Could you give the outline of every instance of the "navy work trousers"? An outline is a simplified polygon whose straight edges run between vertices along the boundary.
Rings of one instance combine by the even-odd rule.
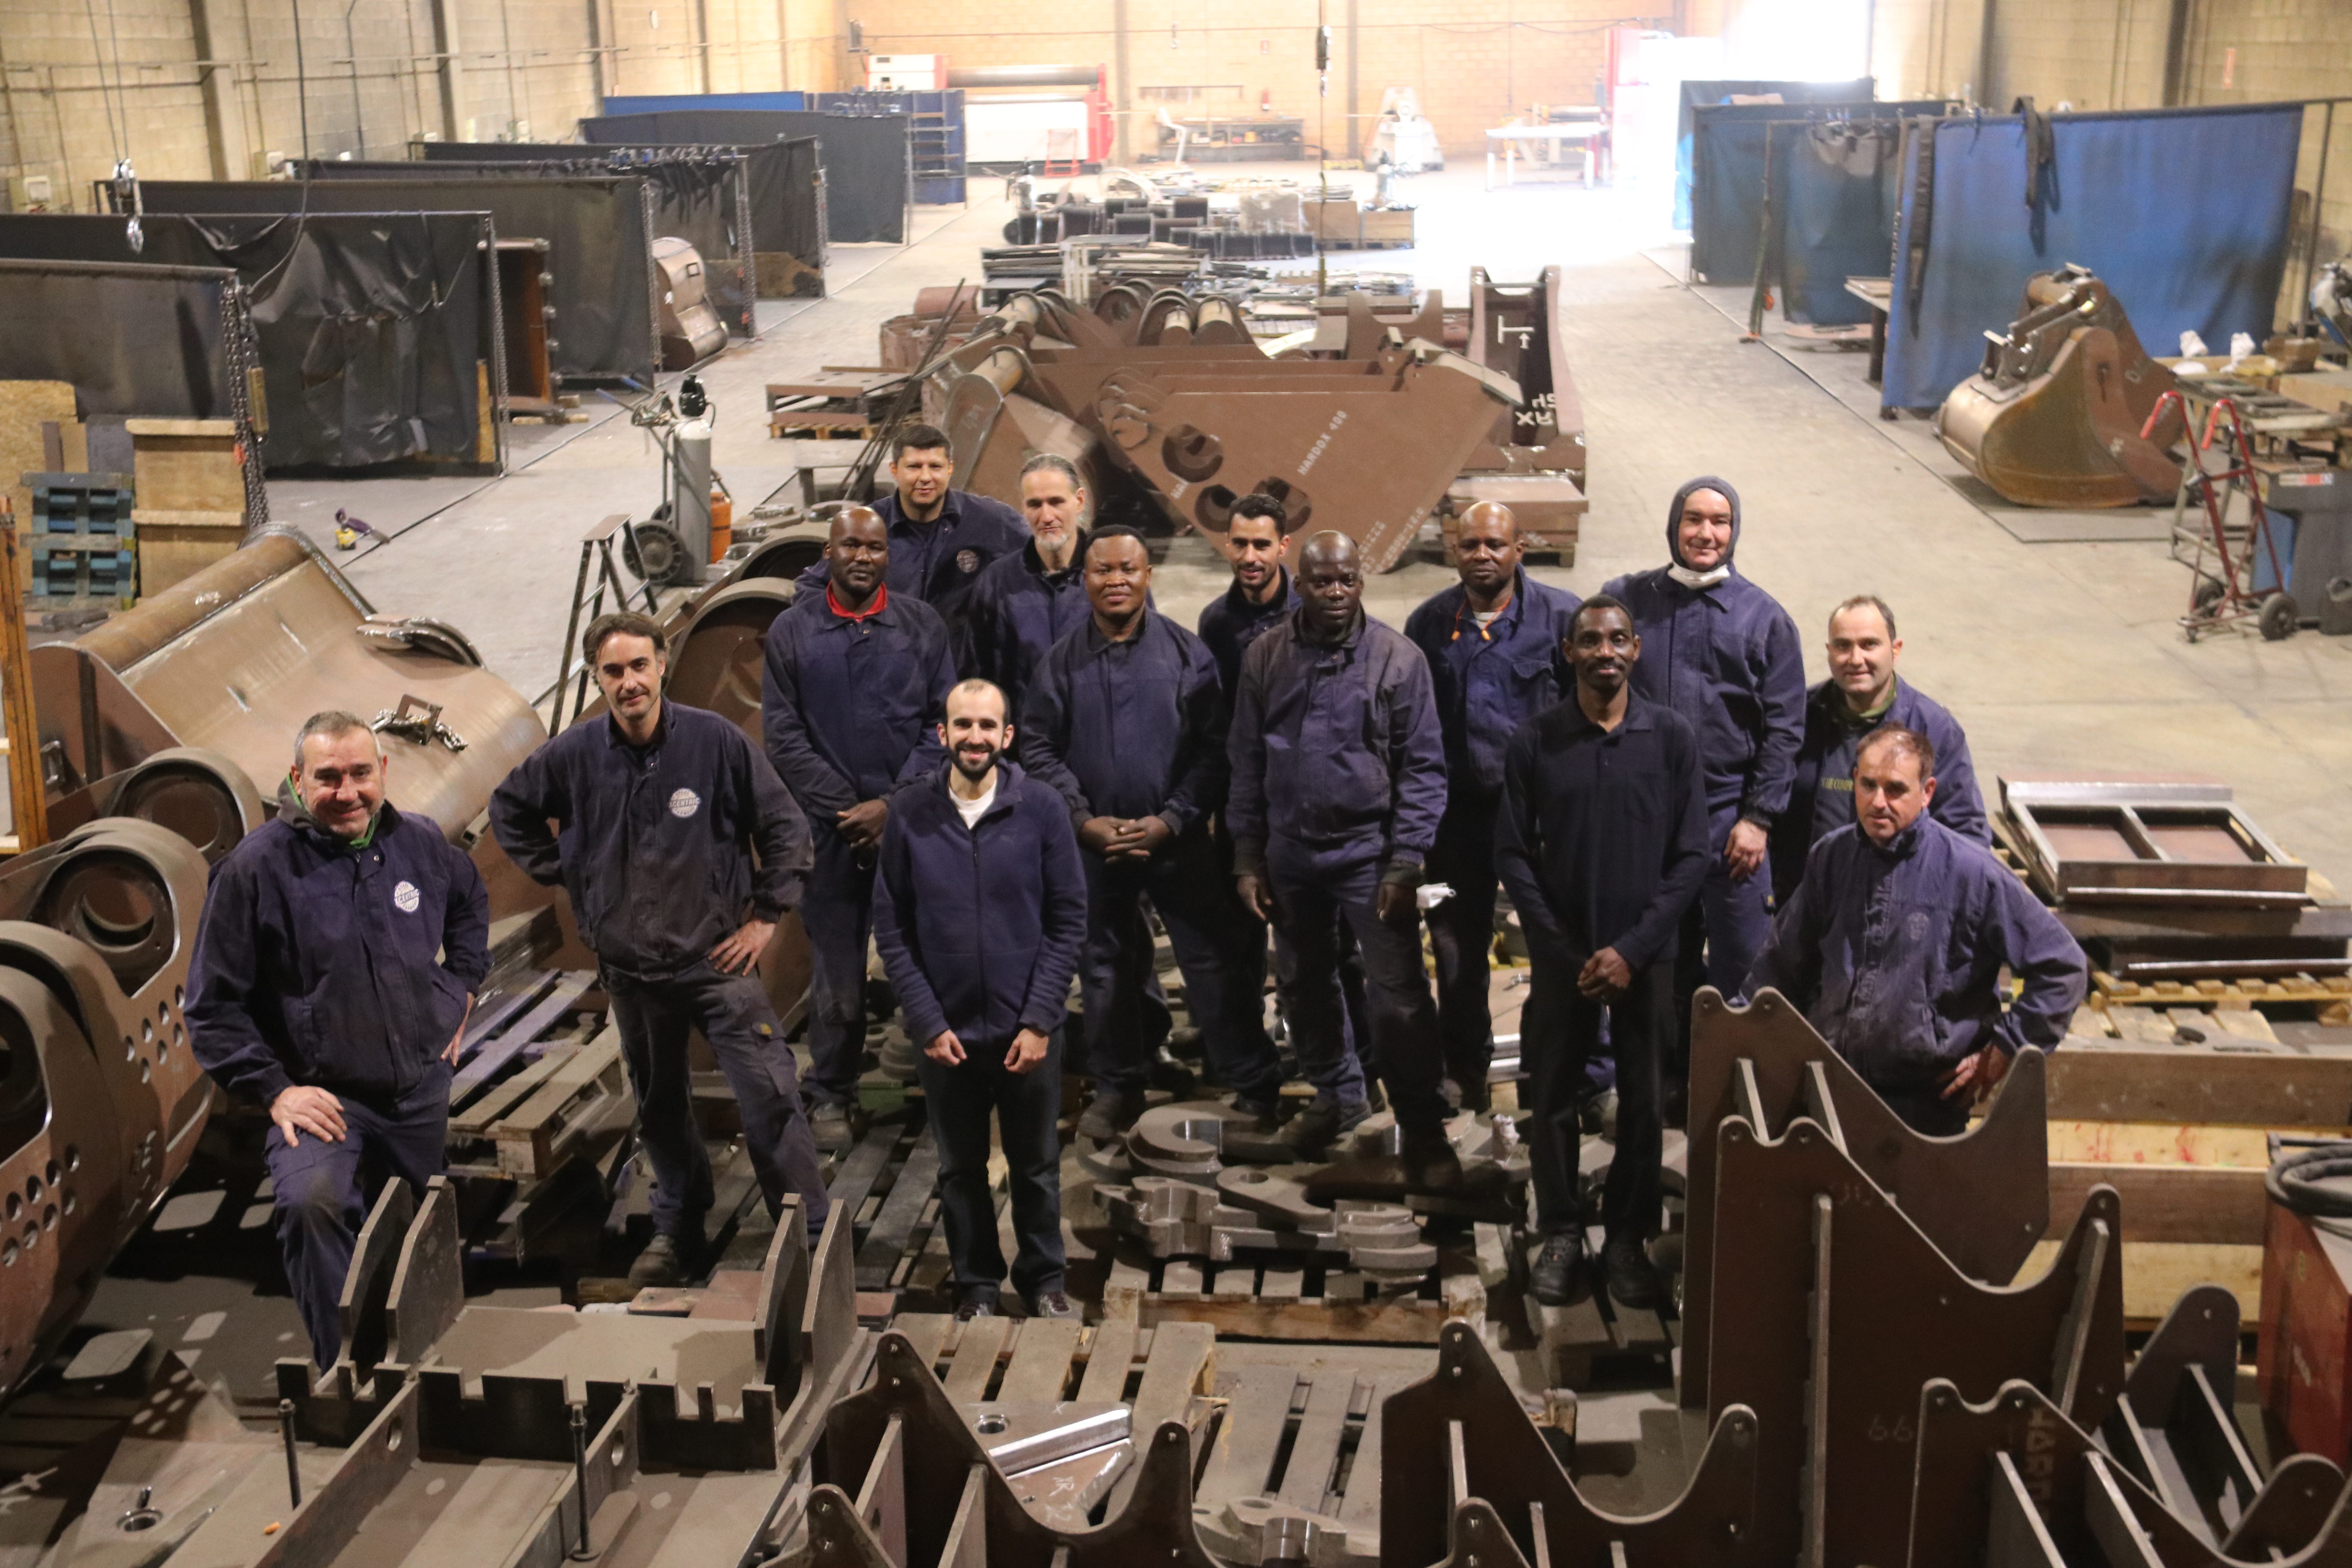
[[[656,1230],[689,1244],[700,1241],[704,1218],[714,1200],[711,1166],[693,1113],[688,1036],[701,1030],[740,1107],[744,1140],[771,1215],[779,1214],[786,1193],[798,1194],[811,1238],[820,1234],[829,1208],[816,1149],[800,1096],[793,1058],[757,975],[722,975],[706,961],[676,976],[652,981],[607,970],[604,976],[631,1083],[638,1101],[638,1132],[656,1173],[651,1209]]]
[[[1669,1037],[1674,1057],[1662,1067],[1667,1078],[1679,1081],[1688,1077],[1690,1002],[1701,985],[1713,984],[1727,998],[1738,994],[1753,964],[1769,939],[1772,921],[1769,862],[1743,881],[1733,881],[1724,861],[1724,849],[1738,816],[1737,806],[1712,812],[1708,826],[1708,868],[1698,896],[1683,918],[1675,968],[1674,993],[1675,1026]]]
[[[1370,1046],[1399,1125],[1416,1131],[1440,1126],[1446,1110],[1440,1088],[1444,1068],[1435,1006],[1420,949],[1418,921],[1383,922],[1375,912],[1381,866],[1375,857],[1337,863],[1303,847],[1276,838],[1269,843],[1267,863],[1278,949],[1285,950],[1277,973],[1300,1068],[1317,1087],[1318,1103],[1353,1104],[1365,1099],[1361,1067],[1349,1043],[1342,994],[1343,931],[1353,936],[1362,964]]]
[[[1013,1284],[1025,1298],[1063,1286],[1066,1264],[1061,1229],[1058,1139],[1063,1042],[1056,1029],[1045,1058],[1024,1074],[1008,1072],[1003,1063],[1011,1041],[962,1041],[967,1059],[950,1067],[921,1053],[916,1061],[929,1126],[940,1156],[940,1217],[950,1252],[952,1281],[959,1300],[994,1300],[1006,1275],[988,1174],[991,1113],[995,1113],[1007,1165],[1017,1251],[1011,1271]]]
[[[1495,858],[1495,801],[1472,797],[1451,798],[1426,865],[1427,879],[1452,887],[1454,896],[1425,912],[1435,973],[1437,1008],[1446,1075],[1467,1092],[1485,1083],[1492,1058],[1491,964],[1498,882]]]
[[[811,820],[814,862],[806,882],[801,911],[810,943],[813,975],[806,1033],[812,1061],[807,1094],[815,1103],[843,1105],[854,1103],[866,1043],[866,984],[874,873],[871,854],[861,865],[858,853],[831,825]]]
[[[1185,837],[1149,862],[1110,862],[1087,852],[1088,931],[1080,963],[1087,1069],[1103,1093],[1143,1094],[1155,1049],[1165,1035],[1165,1009],[1153,1004],[1154,942],[1144,906],[1147,900],[1165,927],[1185,983],[1188,1010],[1202,1037],[1206,1063],[1213,1079],[1254,1099],[1271,1101],[1280,1091],[1283,1072],[1274,1045],[1265,1029],[1262,1001],[1265,972],[1264,926],[1247,918],[1209,842],[1197,835]]]
[[[334,1363],[342,1342],[338,1308],[357,1233],[387,1179],[406,1181],[421,1199],[425,1181],[445,1170],[451,1068],[436,1060],[409,1094],[393,1101],[372,1103],[349,1093],[339,1094],[347,1135],[331,1142],[301,1131],[292,1147],[274,1123],[266,1136],[265,1150],[287,1279],[312,1344],[314,1362],[323,1371]]]
[[[1580,1134],[1580,1102],[1587,1089],[1586,1061],[1601,1048],[1604,1005],[1585,999],[1576,988],[1577,968],[1536,960],[1528,999],[1522,1015],[1522,1065],[1531,1076],[1529,1149],[1539,1229],[1546,1234],[1573,1234],[1581,1230],[1579,1188]],[[1671,1027],[1672,966],[1663,962],[1635,970],[1628,991],[1605,1010],[1616,1058],[1617,1123],[1615,1151],[1602,1194],[1602,1220],[1609,1237],[1644,1242],[1658,1230],[1662,1219],[1660,1055]]]

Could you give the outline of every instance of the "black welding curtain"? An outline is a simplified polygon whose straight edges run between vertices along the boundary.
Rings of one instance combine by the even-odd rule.
[[[1785,258],[1836,255],[1850,262],[1847,272],[1886,277],[1890,263],[1900,152],[1895,122],[1903,116],[1942,114],[1943,100],[1882,103],[1709,106],[1696,109],[1691,204],[1692,269],[1711,284],[1742,284],[1754,279],[1761,230],[1767,132],[1770,133],[1777,243]],[[1832,321],[1837,307],[1823,306],[1833,313],[1792,318]],[[1843,143],[1849,132],[1857,142],[1850,153]],[[1846,128],[1832,132],[1814,133],[1814,126]],[[1843,273],[1827,285],[1842,292]],[[1809,269],[1827,278],[1825,262]]]
[[[210,182],[147,180],[141,188],[149,213],[290,213],[308,207],[314,212],[377,213],[423,210],[489,213],[499,238],[546,239],[555,311],[551,357],[558,379],[576,384],[653,384],[658,360],[645,179],[634,176],[536,180],[493,176],[453,176],[426,187],[409,180]]]
[[[150,213],[143,222],[144,247],[133,256],[122,218],[110,216],[0,215],[0,257],[234,268],[246,285],[268,404],[268,433],[260,447],[267,468],[358,468],[430,458],[473,461],[478,456],[481,412],[478,364],[486,337],[485,214],[164,215]],[[60,335],[146,346],[149,336],[135,330]],[[92,411],[155,416],[172,411],[137,404]]]
[[[223,299],[237,277],[232,269],[160,265],[102,265],[76,259],[0,259],[0,379],[69,382],[83,415],[215,419],[234,416],[228,331],[249,329]],[[108,322],[108,331],[59,331],[64,322]],[[61,218],[62,223],[108,223],[121,233],[122,221],[110,218]],[[0,216],[0,230],[45,219]]]
[[[635,161],[625,169],[584,147],[551,158],[425,162],[315,160],[309,165],[317,179],[389,179],[441,181],[452,178],[559,179],[616,174],[646,178],[654,200],[654,233],[688,239],[703,259],[711,303],[735,336],[750,336],[754,330],[748,218],[737,211],[742,189],[735,178],[740,161],[730,153],[714,152]]]
[[[824,232],[817,139],[813,135],[782,141],[731,145],[727,149],[743,157],[751,187],[752,248],[757,252],[788,254],[812,271],[823,271]],[[636,159],[694,147],[694,143],[665,143],[633,146],[554,142],[418,142],[414,147],[429,163],[520,163],[555,162],[593,155],[622,159]]]
[[[836,243],[877,242],[905,243],[907,206],[911,195],[908,153],[908,120],[904,116],[855,116],[807,110],[679,110],[583,119],[579,123],[583,141],[608,145],[720,143],[741,145],[815,136],[823,168],[828,238]]]

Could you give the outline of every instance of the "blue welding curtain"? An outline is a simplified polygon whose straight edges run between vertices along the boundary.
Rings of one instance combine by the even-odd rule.
[[[1758,253],[1767,130],[1771,131],[1776,220],[1780,224],[1784,280],[1809,279],[1794,291],[1790,320],[1833,324],[1868,319],[1845,310],[1842,279],[1848,274],[1886,277],[1895,208],[1899,118],[1943,113],[1944,100],[1908,100],[1885,103],[1702,106],[1695,112],[1691,267],[1712,284],[1741,284],[1753,280]],[[1853,126],[1851,148],[1847,132],[1829,127]]]
[[[2294,104],[2050,116],[2055,160],[2042,174],[2033,207],[2026,207],[2025,128],[2020,117],[1955,118],[1934,128],[1932,199],[1927,213],[1916,211],[1916,181],[1906,169],[1882,398],[1885,407],[1936,407],[1981,364],[1985,331],[2001,331],[2015,318],[2028,277],[2074,262],[2088,267],[2108,284],[2150,353],[2170,353],[2181,331],[2194,330],[2218,350],[2238,331],[2266,336],[2284,275],[2290,203],[2303,110]],[[1912,281],[1914,237],[1924,227],[1927,250],[1916,289]]]

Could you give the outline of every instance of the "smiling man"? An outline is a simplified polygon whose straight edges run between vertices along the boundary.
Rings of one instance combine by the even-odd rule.
[[[963,680],[948,693],[940,737],[950,760],[895,794],[881,847],[875,907],[875,941],[917,1047],[926,1115],[940,1154],[940,1214],[951,1262],[958,1318],[993,1315],[1005,1273],[989,1177],[991,1114],[995,1116],[1008,1170],[1017,1254],[1010,1273],[1033,1318],[1075,1319],[1081,1314],[1065,1290],[1058,1175],[1061,1037],[1068,988],[1087,928],[1087,890],[1076,840],[1062,796],[1001,755],[1013,738],[1001,691],[985,680]]]
[[[1305,1158],[1318,1158],[1370,1112],[1361,1068],[1343,1031],[1340,976],[1343,929],[1353,935],[1363,963],[1371,1043],[1402,1135],[1402,1157],[1411,1183],[1433,1190],[1459,1182],[1461,1166],[1444,1133],[1443,1045],[1419,943],[1415,897],[1447,798],[1444,751],[1427,662],[1413,643],[1362,613],[1362,561],[1354,540],[1328,531],[1309,537],[1299,552],[1299,609],[1260,637],[1244,655],[1227,744],[1232,775],[1227,814],[1241,900],[1276,930],[1286,1008],[1301,1068],[1318,1089],[1314,1103],[1284,1128],[1284,1139]]]
[[[971,647],[961,666],[970,673],[995,682],[1019,713],[1032,672],[1049,649],[1087,621],[1090,606],[1079,561],[1085,551],[1088,495],[1073,463],[1054,454],[1039,454],[1027,460],[1021,476],[1022,510],[1031,538],[1018,552],[999,558],[982,571],[967,603],[966,620]]]
[[[1934,819],[1967,837],[1990,846],[1990,834],[1962,727],[1946,709],[1897,677],[1896,667],[1903,647],[1891,608],[1874,595],[1857,595],[1838,605],[1829,618],[1826,649],[1831,675],[1808,696],[1803,740],[1798,754],[1789,805],[1773,826],[1771,850],[1775,897],[1785,900],[1801,879],[1811,844],[1855,819],[1852,780],[1856,750],[1869,734],[1893,725],[1926,735],[1937,757],[1937,785],[1930,811]]]
[[[353,714],[331,710],[310,717],[296,737],[293,770],[280,785],[278,816],[246,837],[213,871],[193,959],[186,1016],[195,1058],[225,1087],[261,1100],[273,1124],[264,1142],[288,1280],[322,1370],[334,1361],[341,1343],[338,1303],[356,1235],[385,1179],[397,1176],[417,1189],[445,1168],[449,1076],[473,999],[488,970],[487,892],[475,868],[428,817],[404,816],[384,798],[390,767],[375,734]]]
[[[1460,581],[1424,602],[1406,620],[1404,631],[1428,659],[1448,763],[1446,806],[1427,866],[1429,880],[1452,888],[1452,895],[1427,911],[1446,1069],[1464,1110],[1484,1110],[1490,1105],[1486,1079],[1493,1047],[1489,998],[1497,883],[1495,861],[1496,812],[1502,788],[1505,750],[1520,727],[1560,700],[1570,684],[1561,658],[1578,596],[1528,579],[1522,567],[1524,548],[1513,512],[1498,502],[1478,501],[1457,522],[1454,551]]]
[[[930,605],[951,627],[961,626],[971,595],[982,573],[1000,558],[1018,552],[1031,537],[1020,513],[1002,500],[951,488],[955,469],[949,437],[936,426],[919,423],[902,426],[893,437],[890,473],[896,489],[874,503],[873,510],[883,521],[890,542],[887,585],[902,600],[921,600]],[[823,587],[822,563],[801,574],[802,587]]]
[[[1727,993],[1737,986],[1770,932],[1769,832],[1786,808],[1803,721],[1803,667],[1794,625],[1777,601],[1738,572],[1734,560],[1741,528],[1738,493],[1721,478],[1704,476],[1686,482],[1670,501],[1666,534],[1672,558],[1666,566],[1614,579],[1603,590],[1626,604],[1647,654],[1633,668],[1639,694],[1682,715],[1698,737],[1706,772],[1713,860],[1678,942],[1675,1045],[1666,1072],[1669,1099],[1679,1104],[1686,1073],[1689,1001],[1703,980]]]
[[[1032,776],[1058,789],[1067,805],[1087,872],[1088,931],[1080,968],[1087,1052],[1097,1091],[1077,1131],[1106,1141],[1130,1126],[1142,1110],[1150,1067],[1168,1031],[1167,1012],[1148,994],[1154,973],[1154,941],[1145,904],[1165,925],[1213,1079],[1234,1089],[1234,1104],[1273,1127],[1283,1073],[1262,1019],[1264,933],[1243,912],[1207,834],[1210,816],[1223,805],[1227,774],[1225,705],[1210,653],[1198,638],[1149,607],[1151,564],[1143,539],[1130,529],[1112,526],[1089,538],[1082,563],[1091,617],[1054,647],[1038,669],[1021,725],[1020,755]]]
[[[1213,536],[1231,567],[1232,580],[1227,592],[1206,604],[1196,620],[1196,631],[1217,662],[1220,679],[1229,700],[1237,689],[1242,657],[1253,641],[1298,606],[1299,599],[1286,562],[1292,536],[1284,502],[1272,495],[1255,491],[1235,500],[1225,532]]]
[[[1654,1307],[1661,1294],[1644,1247],[1662,1221],[1660,1058],[1673,1026],[1673,964],[1684,914],[1696,896],[1709,858],[1702,762],[1696,732],[1678,714],[1637,694],[1631,679],[1644,651],[1626,605],[1604,594],[1585,601],[1570,620],[1565,652],[1574,672],[1574,696],[1526,725],[1508,742],[1496,827],[1496,861],[1528,938],[1533,975],[1522,1018],[1521,1058],[1532,1076],[1530,1151],[1542,1249],[1529,1279],[1538,1300],[1555,1306],[1570,1300],[1582,1267],[1584,1222],[1579,1194],[1580,1134],[1578,1103],[1588,1058],[1599,1049],[1604,1013],[1610,1025],[1619,1100],[1615,1149],[1603,1194],[1603,1270],[1610,1295],[1629,1307]]]
[[[654,1237],[629,1271],[635,1285],[674,1285],[700,1262],[705,1216],[714,1201],[712,1170],[693,1113],[688,1038],[701,1031],[740,1106],[745,1143],[772,1215],[795,1192],[813,1237],[830,1209],[790,1049],[754,968],[782,913],[796,904],[810,862],[809,826],[773,769],[735,725],[713,713],[665,699],[666,637],[648,616],[624,611],[598,617],[582,640],[608,712],[563,730],[517,767],[493,794],[489,818],[499,845],[527,875],[566,889],[582,938],[597,956],[638,1110],[638,1132],[655,1169]]]
[[[1858,821],[1819,840],[1744,987],[1749,996],[1769,986],[1785,995],[1907,1124],[1926,1134],[1947,1137],[1966,1131],[1971,1106],[1999,1084],[2021,1045],[2055,1049],[2088,986],[2085,956],[2061,923],[1988,848],[1934,820],[1928,812],[1937,788],[1935,746],[1916,731],[1889,725],[1868,735],[1857,749],[1853,778]],[[2020,994],[2004,1006],[2003,967],[2021,983]]]

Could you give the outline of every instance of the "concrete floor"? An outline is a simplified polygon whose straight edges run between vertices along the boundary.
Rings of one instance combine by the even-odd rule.
[[[1747,517],[1741,568],[1787,605],[1805,636],[1811,679],[1822,677],[1821,628],[1831,605],[1853,592],[1875,592],[1895,607],[1906,642],[1904,673],[1960,716],[1985,775],[2024,770],[2201,771],[2225,778],[2278,842],[2352,889],[2352,731],[2341,721],[2352,679],[2347,646],[2306,632],[2279,645],[2228,635],[2190,646],[2177,630],[2189,575],[2154,538],[2030,542],[1976,503],[1909,431],[1882,426],[1838,378],[1859,380],[1859,365],[1797,367],[1788,345],[1744,345],[1727,315],[1683,284],[1663,244],[1662,204],[1644,194],[1536,183],[1486,194],[1475,165],[1405,181],[1402,195],[1420,205],[1418,249],[1341,258],[1333,266],[1412,274],[1459,301],[1474,263],[1508,280],[1556,261],[1568,268],[1570,354],[1588,419],[1592,505],[1575,566],[1538,572],[1580,593],[1663,559],[1664,507],[1681,479],[1711,470],[1740,488]],[[581,531],[613,510],[649,511],[658,500],[658,452],[610,407],[595,423],[523,436],[516,470],[502,480],[273,484],[274,508],[320,531],[339,505],[399,531],[349,561],[352,577],[383,610],[446,617],[472,635],[496,670],[532,695],[553,679]],[[911,247],[836,247],[828,299],[761,303],[762,339],[734,349],[703,374],[720,410],[714,459],[742,505],[790,478],[790,453],[764,435],[762,384],[824,365],[872,363],[879,321],[909,309],[919,288],[980,279],[979,249],[996,243],[1009,208],[992,181],[974,180],[971,209],[919,209]],[[1188,623],[1224,578],[1205,540],[1178,541],[1155,584],[1160,606]],[[1367,600],[1391,622],[1451,578],[1442,563],[1425,556],[1375,582]]]

